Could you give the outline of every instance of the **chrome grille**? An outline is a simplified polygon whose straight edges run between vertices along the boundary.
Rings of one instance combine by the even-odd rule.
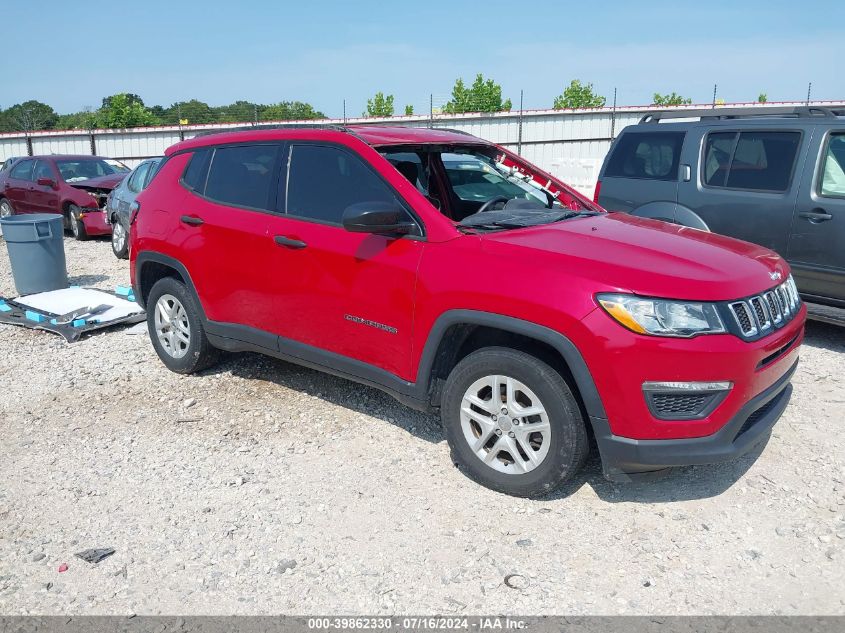
[[[773,324],[779,324],[782,320],[783,316],[781,304],[774,292],[771,291],[764,294],[771,313]]]
[[[753,336],[757,334],[757,328],[749,305],[745,302],[736,302],[729,305],[729,307],[735,318],[744,336]]]
[[[791,320],[799,311],[801,301],[791,275],[788,280],[770,291],[742,300],[729,303],[728,307],[734,318],[743,336],[749,338],[765,334],[781,327]]]

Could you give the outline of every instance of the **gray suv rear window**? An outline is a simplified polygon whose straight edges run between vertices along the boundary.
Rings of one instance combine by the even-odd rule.
[[[607,166],[605,176],[657,180],[677,180],[679,157],[685,134],[684,132],[631,132],[623,134],[617,142]]]
[[[702,168],[702,176],[705,186],[778,192],[786,191],[789,187],[794,164],[801,137],[800,132],[746,131],[748,132],[717,132],[708,134],[705,144]]]

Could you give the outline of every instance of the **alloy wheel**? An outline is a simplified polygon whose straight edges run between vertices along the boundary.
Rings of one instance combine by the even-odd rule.
[[[112,241],[115,251],[119,252],[123,250],[125,246],[127,238],[127,232],[119,221],[115,221],[112,227]]]
[[[463,435],[473,453],[485,464],[500,472],[517,475],[529,472],[540,466],[548,454],[551,440],[551,428],[546,409],[534,392],[520,381],[508,376],[490,375],[477,380],[469,386],[462,398],[460,416]]]
[[[180,301],[171,294],[164,294],[156,301],[154,320],[155,334],[163,350],[170,356],[177,359],[185,356],[189,348],[191,332],[186,310]]]

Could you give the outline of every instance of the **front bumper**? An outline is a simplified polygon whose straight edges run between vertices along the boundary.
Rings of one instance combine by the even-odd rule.
[[[112,231],[111,226],[107,221],[105,213],[101,209],[81,208],[79,216],[83,224],[88,235],[110,235]]]
[[[617,436],[612,433],[607,420],[595,417],[591,419],[601,456],[605,476],[612,481],[626,481],[676,466],[707,464],[733,460],[752,449],[761,442],[783,413],[793,392],[790,380],[798,364],[797,359],[788,370],[773,384],[748,402],[716,433],[703,437],[663,440],[640,440]]]

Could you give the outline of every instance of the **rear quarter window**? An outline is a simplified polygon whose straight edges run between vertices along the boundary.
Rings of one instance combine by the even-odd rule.
[[[801,140],[801,133],[797,131],[735,131],[731,132],[711,132],[706,136],[702,166],[702,177],[704,184],[710,187],[772,192],[782,192],[789,189],[797,154]]]
[[[666,131],[664,132],[629,132],[622,135],[614,147],[604,175],[610,177],[677,181],[680,155],[685,133]]]
[[[209,164],[212,152],[212,148],[202,148],[193,152],[183,175],[181,181],[186,187],[198,193],[203,194],[204,192],[208,169]]]

